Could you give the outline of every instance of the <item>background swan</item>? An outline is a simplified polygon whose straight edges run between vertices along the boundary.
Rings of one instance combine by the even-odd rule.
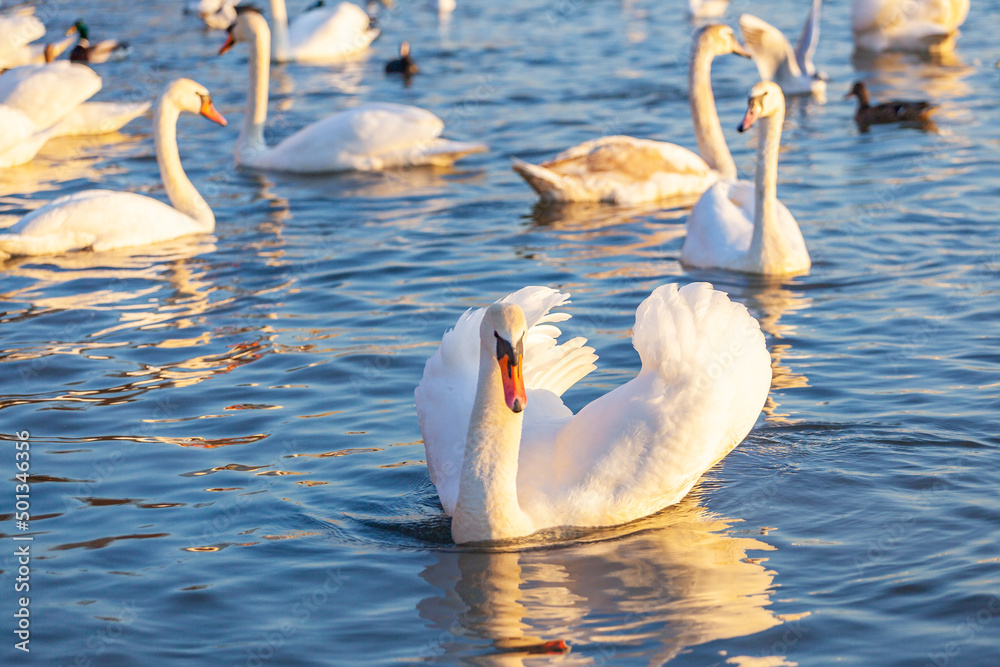
[[[688,0],[688,16],[695,19],[704,19],[721,17],[725,12],[729,4],[729,0]]]
[[[778,151],[785,109],[784,99],[780,87],[769,81],[761,81],[751,89],[746,115],[738,129],[743,133],[759,119],[761,127],[756,163],[755,185],[745,182],[721,181],[712,186],[699,200],[692,210],[687,222],[687,233],[681,252],[681,261],[686,265],[703,268],[712,267],[757,274],[785,274],[806,272],[812,265],[798,223],[776,196]]]
[[[707,469],[723,457],[746,436],[761,411],[771,383],[770,359],[759,326],[746,309],[704,282],[677,288],[676,284],[659,287],[638,308],[632,339],[643,365],[637,377],[572,414],[559,396],[595,368],[593,350],[579,337],[557,346],[558,322],[570,319],[567,313],[549,313],[569,297],[546,287],[527,287],[486,308],[465,312],[428,362],[414,395],[430,473],[445,511],[453,516],[452,535],[457,543],[519,537],[550,526],[609,526],[642,517],[680,500]]]
[[[71,28],[62,39],[53,42],[29,43],[41,38],[47,32],[41,22],[30,11],[19,15],[0,16],[0,70],[31,64],[41,64],[51,62],[68,49],[78,38],[75,28]]]
[[[263,130],[266,122],[269,78],[269,28],[263,17],[253,10],[240,13],[220,54],[238,42],[247,42],[251,45],[249,62],[250,76],[246,113],[235,151],[235,160],[238,165],[262,169],[301,173],[317,173],[350,170],[366,171],[417,165],[447,165],[463,155],[487,150],[484,144],[452,141],[440,137],[444,124],[436,115],[417,107],[395,104],[369,104],[337,113],[305,127],[273,147],[268,147],[264,141]]]
[[[714,24],[697,31],[692,38],[692,51],[688,77],[691,109],[700,156],[676,144],[621,136],[611,136],[585,142],[564,151],[551,160],[536,166],[516,159],[513,167],[545,201],[601,201],[611,203],[637,203],[672,197],[692,197],[700,194],[719,178],[736,178],[736,168],[726,143],[718,117],[711,87],[711,63],[715,56],[731,53],[749,57],[728,26]]]
[[[771,80],[778,84],[785,95],[810,94],[821,96],[825,93],[827,77],[825,73],[816,71],[813,58],[819,39],[822,0],[813,0],[796,46],[795,50],[781,31],[759,18],[746,14],[740,15],[739,24],[747,50],[751,53],[762,80]]]
[[[944,52],[952,50],[961,26],[968,15],[970,4],[969,0],[853,0],[851,7],[851,23],[855,45],[859,49],[875,52],[888,51]]]
[[[342,2],[329,8],[320,2],[288,22],[285,0],[270,0],[274,39],[272,56],[275,62],[306,61],[326,61],[341,58],[365,50],[381,32],[363,9],[349,2]]]
[[[236,19],[236,6],[240,0],[187,0],[184,9],[184,13],[197,15],[205,23],[208,28],[224,30]]]
[[[155,115],[155,136],[156,156],[164,186],[172,206],[140,194],[102,190],[88,190],[61,197],[31,212],[0,236],[0,258],[16,255],[45,255],[90,248],[99,251],[154,243],[192,234],[209,232],[214,229],[215,219],[211,209],[184,173],[180,160],[176,139],[176,122],[181,111],[197,113],[225,126],[226,120],[214,109],[208,89],[189,79],[178,79],[168,86],[161,98]]]

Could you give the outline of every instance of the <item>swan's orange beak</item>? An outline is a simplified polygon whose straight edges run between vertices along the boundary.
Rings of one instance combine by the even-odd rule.
[[[749,102],[747,110],[741,123],[736,129],[741,133],[747,131],[757,120],[760,114],[761,108],[761,104],[758,99],[752,98]]]
[[[515,354],[513,358],[509,355],[505,355],[499,358],[499,362],[506,404],[515,414],[523,411],[526,405],[526,394],[523,381],[522,360],[521,356]]]
[[[227,36],[227,40],[219,50],[218,55],[222,55],[232,48],[236,43],[234,39],[231,30]]]
[[[202,104],[200,110],[200,114],[209,119],[223,126],[227,126],[227,121],[214,106],[210,97],[204,96],[202,99]]]

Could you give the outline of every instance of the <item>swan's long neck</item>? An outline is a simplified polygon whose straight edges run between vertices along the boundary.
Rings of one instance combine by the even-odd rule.
[[[164,100],[157,108],[154,121],[155,131],[155,149],[160,173],[169,199],[174,208],[199,222],[207,232],[214,228],[215,218],[211,209],[184,172],[180,159],[176,136],[176,125],[180,110],[168,100]]]
[[[236,145],[236,163],[243,165],[250,164],[267,150],[264,135],[267,113],[269,82],[270,50],[270,34],[262,17],[253,30],[253,41],[250,45],[249,62],[249,81],[245,114],[242,127]],[[284,8],[282,0],[273,0],[281,3]]]
[[[785,234],[781,227],[778,213],[777,186],[777,169],[780,140],[783,122],[784,111],[760,118],[761,135],[757,153],[757,164],[755,178],[755,201],[754,224],[748,256],[759,260],[760,266],[766,266],[777,261],[784,256]]]
[[[700,155],[708,165],[727,179],[735,179],[737,174],[735,163],[727,146],[717,111],[711,85],[711,66],[714,55],[710,48],[706,48],[697,43],[693,48],[695,49],[689,69],[689,97],[693,122]]]
[[[517,473],[523,413],[515,413],[508,408],[505,401],[499,366],[494,356],[482,351],[480,363],[479,381],[468,432],[456,506],[453,516],[452,535],[457,543],[503,539],[531,533],[530,521],[520,508],[517,497]]]
[[[273,59],[277,62],[287,62],[291,60],[291,50],[289,37],[287,13],[285,0],[270,0],[272,21],[271,21],[274,39],[274,48]]]

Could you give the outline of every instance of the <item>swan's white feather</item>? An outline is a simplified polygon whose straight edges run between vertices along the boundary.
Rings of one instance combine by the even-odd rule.
[[[621,523],[644,516],[681,499],[704,472],[745,438],[760,412],[770,386],[770,360],[758,325],[745,308],[703,282],[679,288],[674,284],[660,287],[639,307],[632,339],[643,365],[636,378],[592,402],[574,417],[555,392],[539,386],[528,392],[518,461],[517,498],[535,529],[563,525],[599,526]],[[479,361],[479,325],[483,310],[466,312],[428,362],[415,395],[431,475],[447,513],[454,511],[466,436],[475,394]],[[538,305],[549,309],[563,303],[568,295],[532,286],[503,299],[524,305],[529,328],[538,324]],[[575,382],[592,370],[594,357],[591,348],[576,347],[563,353]],[[525,351],[525,383],[529,384],[527,368],[533,352],[552,350],[553,340],[533,342],[536,329],[530,329]]]
[[[257,154],[249,165],[259,168],[305,173],[348,170],[377,170],[394,167],[451,162],[459,155],[486,150],[483,144],[450,141],[439,137],[444,127],[443,122],[433,113],[416,107],[391,103],[372,103],[335,114],[305,127],[276,145]]]
[[[0,68],[13,67],[22,60],[20,52],[26,48],[29,43],[44,36],[46,31],[44,25],[39,19],[29,12],[5,16],[0,16]]]
[[[48,128],[101,89],[101,78],[87,66],[66,61],[58,61],[47,65],[29,65],[12,69],[0,76],[0,102],[22,110],[34,121],[38,129]]]
[[[856,48],[876,52],[891,50],[916,51],[922,52],[948,50],[952,48],[958,29],[964,22],[968,14],[970,5],[969,0],[853,0],[851,8],[851,23]]]
[[[54,136],[72,136],[109,133],[116,131],[136,118],[147,112],[151,107],[151,101],[133,103],[97,102],[87,101],[81,104],[64,116],[53,128]]]
[[[295,60],[326,60],[345,56],[366,49],[379,34],[379,29],[370,25],[371,21],[366,12],[358,6],[348,2],[342,2],[334,7],[318,7],[300,14],[288,24],[288,32],[289,39]]]
[[[826,89],[825,75],[817,73],[812,63],[812,53],[816,50],[815,41],[819,37],[817,3],[814,3],[806,20],[799,46],[801,54],[794,51],[786,36],[778,29],[756,16],[746,14],[740,15],[739,24],[746,47],[752,55],[761,79],[775,81],[786,95],[811,94],[822,95]]]

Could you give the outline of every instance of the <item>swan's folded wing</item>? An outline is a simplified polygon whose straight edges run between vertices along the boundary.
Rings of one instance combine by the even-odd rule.
[[[47,65],[29,65],[12,69],[0,76],[0,102],[21,110],[31,118],[39,129],[48,128],[98,91],[102,86],[101,78],[87,66],[66,61],[58,61]]]
[[[457,500],[459,475],[464,455],[466,438],[478,381],[480,353],[480,327],[484,309],[475,309],[463,314],[454,328],[443,335],[440,347],[426,363],[422,379],[415,392],[418,420],[424,441],[429,471],[446,512],[452,513]],[[525,360],[524,377],[527,390],[527,406],[525,410],[525,431],[530,432],[537,426],[549,431],[553,416],[562,424],[571,414],[558,397],[564,390],[593,370],[596,357],[581,337],[560,345],[555,344],[560,330],[551,323],[569,319],[566,313],[550,313],[551,309],[565,303],[569,296],[546,287],[530,286],[504,297],[502,301],[518,304],[523,309],[528,328],[524,353]]]
[[[350,2],[341,2],[335,8],[319,7],[300,14],[290,23],[288,30],[289,40],[294,46],[296,57],[302,60],[323,60],[348,55],[364,49],[379,35],[378,27],[371,27],[371,19],[363,9]]]
[[[678,290],[675,284],[658,288],[638,309],[632,341],[643,362],[638,377],[584,407],[558,434],[557,459],[553,461],[549,492],[564,522],[580,525],[607,525],[641,517],[680,500],[703,473],[741,441],[755,423],[770,389],[770,360],[759,325],[743,306],[705,283],[693,283]]]
[[[782,32],[761,19],[748,14],[742,14],[738,22],[747,48],[752,55],[762,79],[775,81],[798,77],[802,74],[790,44]]]
[[[697,174],[712,171],[703,159],[691,151],[675,144],[616,135],[584,142],[563,151],[541,165],[560,174],[573,174],[601,172],[618,172],[635,179],[647,178],[658,172],[667,171]]]
[[[84,102],[72,110],[54,126],[54,136],[72,136],[98,134],[114,132],[144,113],[151,107],[151,101],[136,103],[92,102]]]
[[[813,0],[810,11],[806,19],[801,33],[795,48],[795,56],[797,64],[806,75],[813,76],[816,72],[813,59],[818,43],[820,32],[820,21],[822,0]]]

